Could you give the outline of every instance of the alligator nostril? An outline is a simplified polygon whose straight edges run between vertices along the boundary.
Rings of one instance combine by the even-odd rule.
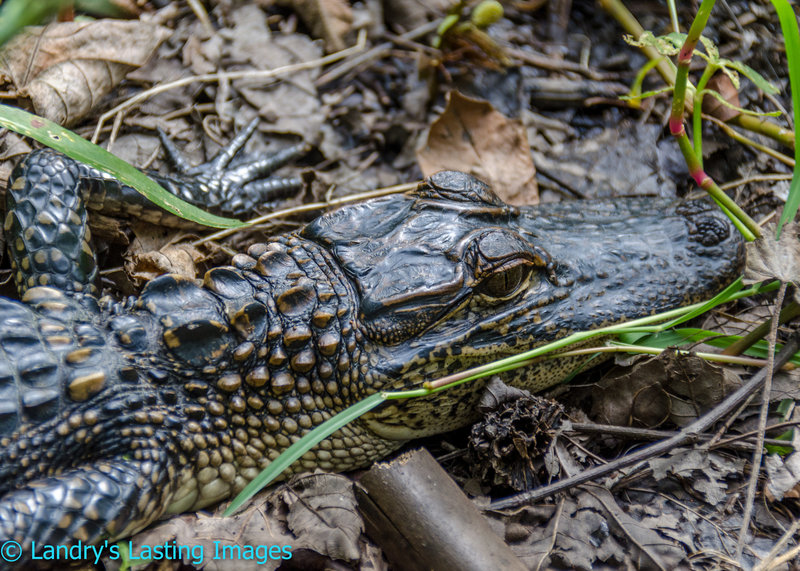
[[[696,241],[707,247],[715,246],[729,237],[730,233],[730,223],[726,220],[721,219],[715,216],[705,216],[701,217],[696,217],[692,220],[694,224],[691,238]]]

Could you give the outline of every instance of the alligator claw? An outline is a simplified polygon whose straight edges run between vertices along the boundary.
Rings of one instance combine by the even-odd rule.
[[[237,161],[240,152],[259,124],[257,119],[252,121],[210,160],[192,167],[170,138],[159,127],[159,137],[169,161],[183,177],[193,179],[193,185],[181,189],[180,195],[191,202],[229,214],[239,215],[255,209],[259,204],[285,197],[301,188],[304,182],[298,177],[269,177],[274,171],[307,152],[309,148],[305,143],[297,144],[267,156],[254,159]]]

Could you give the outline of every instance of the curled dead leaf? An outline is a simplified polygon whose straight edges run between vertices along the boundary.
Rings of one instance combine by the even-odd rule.
[[[718,73],[710,79],[707,85],[707,89],[717,92],[728,104],[734,107],[740,107],[739,94],[729,77],[723,73]],[[728,121],[740,115],[740,111],[725,105],[716,97],[707,93],[703,98],[702,107],[703,112],[713,116],[723,121]]]
[[[364,529],[364,524],[358,511],[352,483],[348,478],[338,475],[322,473],[297,477],[290,481],[282,497],[289,510],[286,521],[288,527],[298,538],[296,544],[313,547],[321,553],[335,559],[354,562],[360,558],[359,539]]]
[[[785,225],[781,233],[779,240],[775,241],[775,225],[769,225],[764,227],[761,238],[746,244],[746,250],[747,260],[743,282],[747,285],[768,280],[778,279],[786,283],[800,283],[800,241],[797,237],[800,233],[800,225],[794,222]]]
[[[132,70],[144,64],[171,32],[165,28],[142,21],[127,21],[106,19],[90,22],[64,22],[42,27],[30,27],[10,41],[0,52],[0,77],[3,91],[15,90],[21,98],[28,99],[37,114],[65,126],[72,125],[82,118]]]
[[[775,454],[770,455],[765,458],[765,466],[767,474],[767,483],[765,487],[765,493],[770,502],[779,501],[785,498],[800,498],[800,455],[796,452],[785,457]]]
[[[639,358],[632,366],[614,369],[597,383],[603,390],[593,391],[592,417],[598,422],[611,425],[657,427],[668,421],[681,427],[689,424],[720,401],[741,384],[739,377],[730,370],[711,364],[701,358],[691,355],[677,355],[674,351],[668,350],[656,357]]]
[[[153,562],[142,557],[144,546],[167,544],[185,546],[173,561],[163,562],[176,564],[180,562],[205,571],[272,571],[290,563],[293,569],[340,568],[332,564],[333,560],[357,562],[361,559],[363,520],[355,508],[356,503],[352,482],[342,475],[315,474],[294,478],[290,483],[275,490],[264,491],[255,497],[244,510],[231,517],[221,517],[226,505],[222,505],[211,515],[201,512],[184,514],[153,525],[123,543],[134,548],[139,561],[131,561],[131,569],[141,571]],[[119,568],[108,564],[118,563],[105,558],[108,568]]]
[[[320,38],[325,41],[326,52],[331,53],[345,49],[347,44],[345,37],[350,32],[353,21],[353,14],[350,5],[343,0],[280,0],[279,4],[291,7],[311,30],[314,37]]]
[[[441,170],[457,170],[467,172],[488,183],[501,199],[510,204],[534,204],[538,202],[538,188],[526,130],[520,121],[507,118],[486,101],[469,98],[456,91],[450,91],[446,110],[432,125],[425,144],[417,152],[417,158],[423,174],[427,176]]]
[[[149,225],[135,225],[137,236],[132,243],[125,256],[125,271],[133,283],[138,287],[159,276],[167,273],[176,274],[192,279],[197,278],[197,269],[196,264],[203,260],[204,256],[199,250],[188,244],[174,244],[169,241],[171,236],[178,233],[173,232],[163,239],[155,233],[148,231]]]

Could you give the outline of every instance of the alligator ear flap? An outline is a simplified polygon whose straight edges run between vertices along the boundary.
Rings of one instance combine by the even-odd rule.
[[[508,208],[508,205],[497,196],[486,183],[467,173],[459,171],[440,171],[428,177],[412,194],[424,199],[436,199],[494,207]]]

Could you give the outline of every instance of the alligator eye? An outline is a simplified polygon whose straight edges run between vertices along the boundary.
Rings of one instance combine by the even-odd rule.
[[[526,264],[515,264],[515,265],[501,269],[482,281],[478,287],[478,292],[494,298],[505,298],[510,296],[516,292],[527,278],[531,271],[531,267]]]

